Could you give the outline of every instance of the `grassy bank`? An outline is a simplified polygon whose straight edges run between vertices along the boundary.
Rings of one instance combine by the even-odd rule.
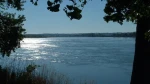
[[[5,68],[0,67],[0,80],[1,78],[0,84],[70,84],[70,83],[69,79],[62,74],[59,74],[55,72],[54,71],[49,73],[47,71],[47,75],[46,75],[44,70],[38,73],[34,71],[36,67],[35,65],[29,65],[26,69],[17,71],[15,71],[12,69],[7,67]]]
[[[20,65],[13,64],[11,61],[9,66],[5,66],[1,67],[0,65],[0,84],[74,84],[72,80],[65,75],[61,73],[59,73],[55,70],[54,69],[48,70],[45,65],[41,66],[38,66],[34,64],[30,64],[24,68],[23,69],[19,69],[19,67],[15,67]],[[94,81],[86,81],[81,80],[78,84],[95,84]],[[21,65],[21,61],[19,64]],[[39,70],[36,69],[41,69]]]

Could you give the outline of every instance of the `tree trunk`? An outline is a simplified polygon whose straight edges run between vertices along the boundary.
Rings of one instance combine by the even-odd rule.
[[[133,66],[132,74],[131,79],[131,80],[130,84],[150,84],[150,42],[147,41],[149,40],[145,38],[145,33],[148,32],[149,28],[150,30],[150,18],[140,18],[142,19],[138,19],[136,31],[136,37],[135,52]]]

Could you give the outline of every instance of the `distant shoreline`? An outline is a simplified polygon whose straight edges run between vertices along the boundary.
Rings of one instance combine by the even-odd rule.
[[[134,32],[129,32],[125,33],[78,33],[66,34],[68,33],[64,34],[25,34],[25,38],[44,38],[57,37],[135,37],[136,33]]]

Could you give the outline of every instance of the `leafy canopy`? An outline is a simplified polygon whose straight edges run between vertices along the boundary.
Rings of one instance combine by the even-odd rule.
[[[22,6],[23,6],[24,1],[18,0],[0,0],[0,52],[2,55],[2,56],[6,55],[9,56],[11,52],[20,47],[20,42],[23,38],[24,36],[25,30],[26,29],[22,28],[23,24],[23,21],[25,21],[25,17],[22,15],[17,15],[12,13],[4,12],[10,8],[13,8],[19,11],[23,10]]]
[[[105,2],[107,2],[105,7],[104,10],[105,14],[106,12],[106,16],[104,18],[106,22],[110,21],[119,22],[117,23],[123,24],[124,19],[125,20],[127,21],[131,21],[135,23],[136,23],[138,19],[145,17],[146,19],[146,17],[150,17],[150,0],[108,0]]]
[[[80,20],[82,17],[81,13],[83,8],[87,3],[87,2],[91,0],[67,0],[73,3],[70,5],[66,5],[63,10],[64,10],[64,11],[66,14],[71,20],[74,19]],[[48,5],[47,9],[52,12],[59,12],[60,5],[61,5],[64,0],[47,0],[47,7]],[[38,5],[38,0],[30,0],[34,5]]]

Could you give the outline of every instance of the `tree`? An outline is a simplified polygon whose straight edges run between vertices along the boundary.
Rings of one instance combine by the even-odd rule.
[[[104,18],[106,22],[111,21],[117,22],[121,24],[123,24],[123,22],[124,20],[129,21],[131,21],[137,24],[136,31],[136,36],[135,53],[134,58],[133,69],[131,79],[131,83],[129,84],[150,84],[149,77],[150,79],[150,67],[149,69],[150,61],[150,43],[148,39],[144,37],[149,37],[150,23],[150,1],[148,0],[107,0],[107,3],[105,7],[104,11],[106,14],[106,16]]]
[[[9,56],[11,52],[20,47],[20,42],[23,38],[24,36],[25,30],[26,29],[22,28],[23,24],[23,21],[25,21],[25,17],[22,15],[17,15],[12,13],[4,12],[10,8],[13,8],[19,11],[23,10],[22,6],[23,6],[24,1],[18,0],[0,0],[0,53],[2,53],[2,56],[6,56],[5,55]]]
[[[132,75],[131,80],[131,84],[150,84],[149,77],[150,79],[150,67],[149,69],[150,61],[150,44],[149,39],[148,39],[150,36],[150,23],[149,25],[150,19],[150,1],[148,0],[106,0],[106,5],[104,9],[104,11],[106,14],[106,16],[104,16],[104,20],[107,22],[111,21],[116,22],[117,22],[122,25],[124,20],[129,21],[130,21],[136,24],[137,24],[136,31],[136,38],[135,51],[133,67]],[[67,6],[63,9],[66,14],[71,20],[74,19],[80,20],[82,17],[81,13],[83,8],[86,4],[88,0],[68,0],[70,1],[74,4],[70,5],[65,5]],[[21,0],[0,0],[0,7],[4,5],[2,4],[7,3],[8,8],[9,7],[12,7],[18,10],[22,9],[22,5]],[[58,12],[59,10],[59,8],[63,0],[52,0],[54,1],[48,0],[47,3],[48,6],[47,9],[52,12]],[[2,40],[0,43],[0,48],[2,53],[6,51],[9,52],[15,48],[6,49],[1,47],[3,45],[8,45],[1,42],[3,42]],[[29,0],[35,5],[39,4],[38,3],[38,0]],[[22,35],[23,31],[20,33],[18,33],[21,38],[22,38]],[[4,25],[6,23],[1,23],[1,25]],[[6,26],[2,28],[4,29],[8,27]],[[19,29],[23,29],[21,25]],[[0,31],[0,35],[6,33],[1,33]],[[19,42],[21,39],[20,39],[16,41]],[[10,29],[11,27],[7,28]],[[16,47],[16,45],[15,46],[12,47]],[[1,15],[0,18],[2,17]],[[11,17],[6,17],[9,18]],[[7,33],[6,36],[8,35]],[[18,38],[17,36],[16,39]],[[8,40],[10,39],[9,37]],[[100,0],[102,1],[104,0]],[[3,38],[2,36],[1,38]],[[147,36],[148,38],[146,38]],[[23,23],[23,20],[22,21]],[[7,40],[6,41],[7,43]],[[17,44],[18,45],[19,43]]]

